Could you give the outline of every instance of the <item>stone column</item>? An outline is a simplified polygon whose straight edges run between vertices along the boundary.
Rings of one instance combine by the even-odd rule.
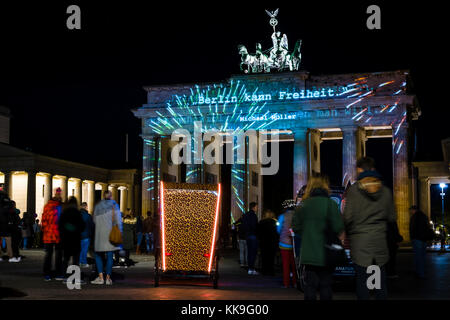
[[[11,197],[10,187],[11,183],[11,176],[12,176],[10,171],[6,171],[5,173],[4,171],[4,191],[9,195],[7,196]]]
[[[231,167],[231,208],[233,216],[239,218],[247,210],[246,206],[245,195],[245,177],[246,173],[245,168],[245,164],[240,164],[234,163]]]
[[[112,199],[116,201],[117,203],[118,199],[118,187],[114,185],[111,185],[109,188],[112,194]]]
[[[342,184],[345,188],[349,182],[352,184],[356,181],[357,175],[356,165],[357,159],[356,135],[357,127],[355,126],[341,128],[343,137],[342,152]]]
[[[131,209],[132,214],[135,215],[134,208],[134,189],[132,184],[128,184],[127,187],[127,208]]]
[[[27,188],[27,207],[26,212],[33,214],[36,213],[36,171],[28,171]]]
[[[302,128],[300,129],[296,129],[293,133],[294,138],[293,167],[294,176],[293,179],[293,198],[295,199],[299,190],[300,190],[303,185],[306,185],[308,177],[307,149],[307,128]]]
[[[88,210],[91,215],[94,211],[95,192],[95,182],[93,181],[87,181],[88,185],[88,191],[87,189],[88,195],[88,202],[87,200],[88,206]]]
[[[142,190],[142,203],[141,212],[144,217],[148,211],[154,211],[155,192],[155,188],[158,181],[158,175],[156,154],[157,140],[153,137],[144,138],[143,155],[143,167]]]
[[[121,212],[124,214],[127,213],[127,200],[128,202],[127,188],[123,186],[119,188],[120,192],[120,204],[119,204]]]
[[[81,185],[81,180],[79,179],[74,179],[75,181],[75,192],[74,196],[75,196],[79,204],[81,204],[82,196],[81,197],[82,192]]]
[[[408,151],[407,144],[408,140],[407,133],[408,131],[405,123],[397,130],[398,123],[393,129],[394,133],[393,138],[393,191],[395,207],[397,215],[397,221],[400,233],[406,242],[410,240],[409,233],[409,206],[410,194],[409,196],[410,189],[408,173]]]
[[[64,203],[65,202],[66,202],[68,198],[68,178],[64,176],[62,176],[61,179],[62,180],[61,185],[62,192],[61,195]]]
[[[52,178],[51,174],[46,174],[45,177],[44,197],[44,206],[50,200],[53,195],[52,194]]]
[[[366,140],[367,142],[366,130],[362,127],[358,127],[356,131],[356,159],[358,159],[366,156]]]
[[[202,179],[203,151],[204,146],[203,143],[203,136],[201,132],[202,128],[199,126],[199,122],[194,122],[194,130],[191,134],[192,137],[191,142],[191,150],[192,148],[191,157],[191,164],[186,165],[186,172],[187,176],[186,178],[186,182],[191,183],[202,183]]]
[[[430,188],[430,183],[428,178],[422,178],[420,179],[419,188],[419,196],[420,194],[419,200],[420,210],[422,210],[430,219],[432,218],[429,210],[430,198],[429,200]]]
[[[308,177],[314,174],[318,174],[321,172],[320,161],[320,152],[321,134],[319,130],[315,129],[309,129],[308,134],[308,141],[307,145],[308,155]]]

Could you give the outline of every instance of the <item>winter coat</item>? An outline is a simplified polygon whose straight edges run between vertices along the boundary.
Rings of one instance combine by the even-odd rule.
[[[32,227],[34,223],[34,217],[31,213],[25,212],[22,219],[21,223],[22,233],[22,238],[31,237],[32,233]]]
[[[242,217],[238,219],[234,224],[237,228],[238,239],[241,240],[246,240],[246,236],[244,228],[242,226]]]
[[[94,228],[93,220],[91,214],[90,216],[89,212],[83,209],[80,210],[82,218],[85,224],[85,227],[81,234],[81,239],[91,239],[93,234]]]
[[[47,204],[44,207],[42,218],[42,222],[43,242],[44,244],[55,243],[60,243],[60,236],[59,232],[58,223],[59,216],[61,212],[61,202],[56,200],[49,200]]]
[[[130,250],[134,248],[134,234],[136,226],[136,219],[124,219],[123,222],[123,249],[128,250]]]
[[[6,193],[0,191],[0,236],[4,237],[8,237],[11,235],[10,232],[9,227],[10,213],[12,209],[12,204],[10,200],[7,196]]]
[[[119,226],[120,231],[123,232],[122,225],[122,215],[119,207],[117,203],[113,200],[102,200],[97,204],[95,208],[93,217],[93,221],[95,225],[95,236],[94,247],[96,252],[107,252],[111,251],[120,250],[120,246],[116,246],[112,245],[109,241],[109,236],[112,229],[113,223],[113,210],[115,214],[114,217],[114,224]]]
[[[300,260],[302,264],[322,267],[326,266],[325,247],[327,239],[326,233],[331,231],[338,235],[344,231],[344,226],[340,212],[336,202],[329,198],[328,194],[325,190],[319,189],[313,189],[311,193],[310,197],[304,200],[301,206],[296,209],[292,221],[292,228],[295,234],[299,235],[301,239]]]
[[[68,207],[63,210],[60,216],[58,224],[61,242],[64,249],[72,250],[76,252],[81,249],[81,234],[85,228],[85,224],[82,217],[81,212],[76,208]]]
[[[365,171],[358,177],[358,181],[349,188],[346,197],[346,203],[344,211],[344,221],[346,226],[347,234],[350,240],[351,256],[354,263],[360,266],[367,267],[374,264],[381,266],[387,263],[389,259],[389,254],[387,242],[387,223],[396,222],[396,217],[392,197],[390,190],[382,184],[379,174],[374,171]]]
[[[250,210],[241,217],[242,221],[241,225],[242,231],[245,235],[245,239],[250,236],[256,236],[257,234],[257,228],[258,220],[256,214],[253,210]]]
[[[152,217],[149,216],[145,218],[142,223],[142,232],[145,233],[151,233],[153,228],[153,221]]]
[[[279,247],[282,249],[292,249],[292,243],[293,243],[291,234],[289,229],[291,229],[292,225],[292,220],[294,212],[294,210],[288,210],[282,214],[278,217],[278,223],[277,230],[280,235]]]

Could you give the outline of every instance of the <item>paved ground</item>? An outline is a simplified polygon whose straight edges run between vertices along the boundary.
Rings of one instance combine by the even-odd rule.
[[[193,299],[250,299],[255,300],[290,299],[303,299],[303,294],[294,288],[286,289],[282,288],[280,272],[276,277],[260,276],[250,276],[238,266],[236,253],[230,251],[221,261],[221,271],[220,288],[216,290],[211,287],[211,283],[203,280],[181,280],[163,279],[160,287],[154,289],[153,282],[153,256],[131,256],[136,261],[136,265],[126,269],[114,269],[113,276],[115,280],[113,287],[99,286],[89,284],[83,285],[81,290],[68,290],[64,284],[56,281],[44,282],[42,277],[41,270],[43,258],[43,251],[39,250],[21,251],[26,257],[21,263],[0,262],[0,279],[1,283],[0,298],[13,299],[103,299],[119,300],[140,299]],[[390,299],[450,299],[450,253],[439,254],[434,252],[427,255],[428,279],[419,281],[414,278],[411,272],[412,255],[410,251],[399,252],[398,259],[398,266],[400,278],[389,282],[389,289]],[[338,284],[334,285],[335,299],[345,300],[354,299],[353,287],[351,283]],[[83,275],[86,280],[90,275],[89,269],[85,269]]]

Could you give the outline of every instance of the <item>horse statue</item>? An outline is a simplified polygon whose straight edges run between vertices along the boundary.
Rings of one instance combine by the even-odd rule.
[[[249,54],[245,46],[243,45],[239,45],[238,47],[239,53],[241,56],[240,70],[245,72],[246,73],[252,72],[256,72],[257,68],[256,57],[252,55]]]
[[[290,71],[298,70],[301,62],[301,48],[302,40],[298,40],[295,45],[294,49],[292,53],[287,55],[286,59],[286,63],[288,66]]]
[[[257,71],[255,72],[270,72],[271,63],[269,58],[264,54],[260,43],[257,43],[256,46],[256,52],[255,56],[257,65]]]

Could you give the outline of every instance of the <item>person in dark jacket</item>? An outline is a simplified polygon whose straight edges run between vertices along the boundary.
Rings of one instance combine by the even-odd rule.
[[[272,211],[268,210],[264,212],[264,218],[259,221],[257,228],[257,233],[258,241],[261,253],[261,257],[262,267],[261,273],[264,275],[275,276],[275,270],[274,266],[275,262],[275,257],[277,250],[279,237],[277,231],[277,220],[275,219],[275,215]]]
[[[147,216],[142,222],[142,229],[143,237],[145,241],[145,244],[146,252],[149,253],[154,249],[152,249],[153,245],[153,217],[152,213],[149,211],[147,212]]]
[[[34,214],[28,213],[29,212],[24,212],[23,217],[21,220],[21,234],[23,242],[22,244],[23,246],[23,250],[27,250],[28,248],[28,240],[32,238],[33,232],[32,227],[34,223]]]
[[[136,254],[140,254],[141,252],[140,247],[142,242],[143,234],[143,228],[142,217],[139,213],[136,218],[136,236],[137,240],[136,247]],[[146,213],[149,214],[150,211]]]
[[[248,273],[250,275],[255,275],[259,274],[255,269],[255,263],[257,254],[258,246],[257,233],[257,229],[258,219],[256,214],[257,208],[257,203],[251,202],[249,207],[249,211],[243,215],[242,220],[242,227],[244,231],[247,244],[248,254],[247,261],[248,259],[248,268],[249,266]]]
[[[61,245],[63,252],[62,272],[65,274],[68,266],[69,260],[72,259],[72,265],[78,265],[80,256],[81,246],[81,233],[85,230],[85,225],[80,211],[78,208],[78,200],[74,197],[70,197],[61,213],[58,223],[58,227],[61,241]]]
[[[21,220],[20,215],[20,210],[16,208],[16,202],[11,200],[12,208],[9,212],[9,219],[8,226],[11,237],[11,244],[13,257],[9,259],[9,262],[20,262],[21,258],[19,248],[20,243],[22,234],[21,233],[20,224]]]
[[[11,236],[11,231],[9,226],[9,222],[11,217],[11,212],[13,209],[12,201],[9,198],[6,192],[0,191],[0,239],[1,243],[6,242],[6,247],[8,259],[12,259],[13,257],[12,245]],[[0,256],[0,261],[4,261],[3,260]]]
[[[344,214],[344,220],[350,241],[352,260],[354,264],[356,272],[356,290],[357,298],[361,300],[366,300],[370,298],[370,293],[367,284],[368,277],[367,268],[372,265],[376,265],[380,268],[381,282],[381,289],[375,289],[376,299],[381,300],[387,299],[386,270],[386,265],[389,260],[389,252],[387,240],[387,225],[396,221],[396,216],[391,191],[382,183],[380,174],[375,171],[375,162],[370,156],[357,160],[357,168],[358,176],[357,181],[347,190]]]
[[[134,234],[136,226],[136,219],[130,216],[131,215],[126,215],[123,219],[123,239],[122,248],[125,252],[125,262],[128,264],[131,249],[132,251],[134,247]]]
[[[89,252],[90,241],[93,235],[94,224],[93,223],[92,217],[87,210],[88,205],[84,201],[81,205],[80,210],[82,218],[85,224],[85,227],[81,234],[81,239],[80,266],[83,267],[88,267],[87,258],[88,250]]]
[[[396,258],[398,250],[399,243],[403,241],[403,237],[399,234],[398,226],[396,221],[387,224],[387,239],[389,254],[389,260],[386,266],[387,276],[388,278],[393,279],[398,278],[396,270]]]
[[[292,219],[292,228],[295,234],[299,235],[301,239],[300,262],[304,267],[304,281],[305,279],[304,296],[304,300],[316,300],[317,291],[319,291],[321,300],[332,300],[332,274],[335,267],[327,264],[325,248],[328,232],[333,232],[342,242],[345,237],[344,225],[336,202],[329,198],[329,184],[327,178],[319,176],[309,178],[301,206],[296,209]]]
[[[415,205],[410,208],[411,219],[410,217],[410,237],[412,242],[414,255],[414,261],[416,276],[421,279],[425,279],[425,265],[426,255],[427,241],[433,240],[433,232],[429,224],[428,217]]]

